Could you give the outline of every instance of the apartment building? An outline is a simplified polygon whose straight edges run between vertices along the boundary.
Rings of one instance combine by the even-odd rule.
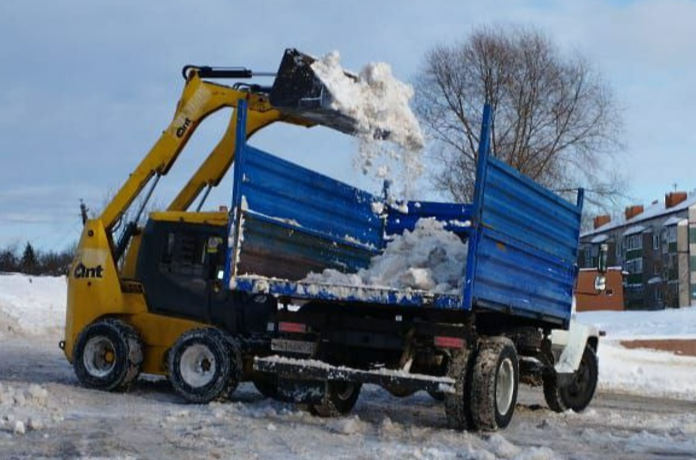
[[[654,201],[650,206],[637,205],[627,207],[622,218],[612,220],[610,215],[595,216],[593,231],[582,234],[580,240],[579,267],[584,268],[595,267],[600,245],[607,244],[609,249],[608,265],[622,268],[625,274],[624,283],[625,307],[629,309],[653,309],[682,307],[696,303],[696,193],[673,192],[666,195],[664,201]]]

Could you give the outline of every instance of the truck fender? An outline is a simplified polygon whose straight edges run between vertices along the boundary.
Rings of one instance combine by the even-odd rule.
[[[579,367],[585,348],[588,343],[588,338],[599,338],[599,331],[593,326],[586,325],[575,321],[571,321],[569,330],[553,330],[551,334],[552,348],[562,348],[561,354],[554,367],[557,374],[573,374]]]

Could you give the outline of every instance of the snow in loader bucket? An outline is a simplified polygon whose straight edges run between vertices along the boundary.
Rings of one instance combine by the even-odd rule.
[[[282,111],[349,134],[355,133],[357,129],[357,121],[351,117],[332,108],[334,98],[330,91],[312,69],[312,65],[317,59],[294,49],[286,49],[280,65],[269,98],[272,105]],[[347,77],[357,80],[357,76],[345,73]]]
[[[567,328],[570,321],[583,194],[580,189],[576,205],[572,204],[537,184],[489,154],[490,107],[484,109],[474,200],[471,204],[443,203],[411,203],[398,209],[384,204],[384,199],[294,164],[247,145],[245,135],[246,103],[239,101],[229,250],[225,273],[225,285],[240,291],[268,293],[289,302],[320,301],[324,303],[386,305],[401,307],[440,308],[464,311],[475,309],[498,311],[530,318],[550,326]],[[461,289],[455,294],[365,285],[357,286],[313,283],[304,280],[310,272],[319,273],[326,269],[349,274],[369,266],[372,259],[384,252],[390,237],[411,229],[422,216],[437,219],[469,245],[466,260],[461,260]]]

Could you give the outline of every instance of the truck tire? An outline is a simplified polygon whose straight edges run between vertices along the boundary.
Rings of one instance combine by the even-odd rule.
[[[269,378],[261,377],[257,377],[252,380],[254,386],[257,390],[260,393],[266,398],[274,399],[277,398],[278,392],[278,385],[276,377]]]
[[[591,346],[586,345],[579,367],[572,380],[569,384],[563,387],[558,386],[556,377],[553,372],[545,373],[543,383],[545,399],[550,409],[556,412],[563,412],[568,410],[572,410],[576,412],[581,412],[589,405],[593,398],[596,390],[598,378],[598,360],[594,350]]]
[[[516,404],[519,384],[519,367],[518,356],[514,344],[510,339],[503,337],[497,337],[483,341],[477,354],[473,368],[470,395],[470,400],[473,428],[480,430],[493,431],[508,426],[512,418]]]
[[[430,397],[436,401],[440,402],[444,401],[445,396],[443,392],[439,391],[432,391],[430,390],[426,392],[430,395]]]
[[[471,374],[472,370],[471,366],[473,361],[472,354],[469,349],[455,351],[448,360],[446,375],[455,380],[455,393],[445,393],[444,398],[445,412],[448,425],[451,429],[462,431],[469,429],[472,425],[472,420],[468,395],[470,390]]]
[[[168,355],[169,378],[176,392],[188,402],[199,404],[228,399],[241,380],[242,366],[240,347],[236,340],[219,329],[210,327],[190,330],[180,336],[173,346]]]
[[[408,397],[416,393],[418,390],[396,385],[385,385],[384,388],[393,396],[399,398],[403,398]]]
[[[110,391],[126,389],[130,383],[136,379],[140,372],[143,359],[142,342],[136,330],[122,320],[107,318],[95,322],[86,327],[79,335],[73,353],[73,365],[76,376],[82,385],[88,388]]]
[[[319,404],[310,405],[309,409],[312,414],[322,417],[335,417],[348,414],[354,407],[358,399],[362,384],[353,382],[333,381],[326,381],[326,391],[324,395],[323,402]]]

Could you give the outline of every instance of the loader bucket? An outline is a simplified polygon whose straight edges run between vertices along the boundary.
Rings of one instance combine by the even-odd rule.
[[[270,103],[282,112],[291,115],[349,134],[354,134],[357,130],[358,123],[355,119],[330,107],[335,99],[330,91],[314,72],[311,66],[316,59],[295,49],[286,49],[270,94]],[[357,76],[346,73],[346,75],[357,80]]]

